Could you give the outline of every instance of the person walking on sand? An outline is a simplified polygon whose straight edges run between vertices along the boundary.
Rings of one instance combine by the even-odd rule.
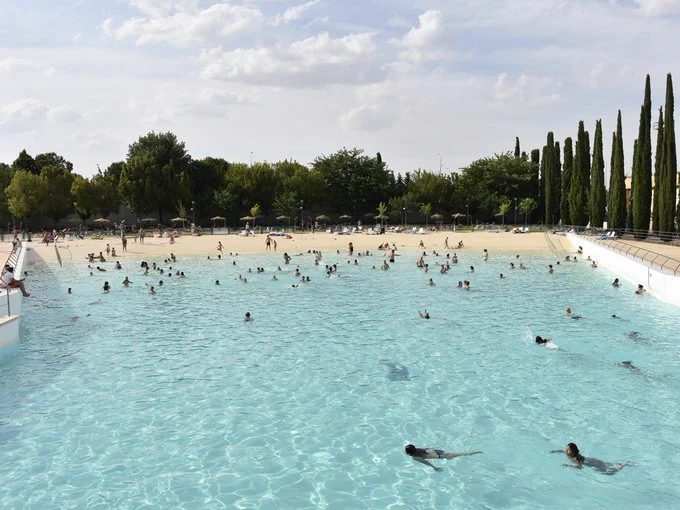
[[[217,251],[220,251],[218,252],[223,253],[223,245],[220,240],[219,242],[218,240]]]
[[[266,237],[265,245],[266,243],[266,251],[270,251],[271,249],[271,238],[268,234]]]
[[[127,245],[128,241],[126,236],[123,236],[121,240],[122,244],[122,248],[125,253],[127,250]]]
[[[425,448],[417,448],[411,444],[405,446],[405,453],[416,461],[433,468],[437,472],[443,471],[443,469],[435,466],[426,459],[452,459],[457,457],[474,455],[483,453],[481,451],[459,452],[447,452],[441,449]]]

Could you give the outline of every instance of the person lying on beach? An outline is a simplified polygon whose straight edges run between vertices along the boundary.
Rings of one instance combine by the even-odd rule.
[[[482,453],[481,451],[459,452],[447,452],[441,449],[417,448],[411,444],[405,446],[405,453],[416,461],[433,468],[437,472],[443,471],[443,469],[435,466],[426,459],[450,459],[463,456],[468,456]]]
[[[424,312],[417,311],[420,317],[420,318],[425,319],[430,319],[430,316],[427,310],[428,309],[424,309]]]
[[[581,470],[584,467],[591,467],[602,474],[609,475],[613,475],[620,471],[625,467],[631,464],[628,461],[618,464],[609,463],[595,458],[583,456],[575,443],[569,443],[564,450],[559,449],[551,450],[551,453],[560,453],[564,452],[572,463],[573,464],[563,464],[563,466]]]

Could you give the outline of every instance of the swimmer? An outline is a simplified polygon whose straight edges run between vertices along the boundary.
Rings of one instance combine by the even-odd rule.
[[[465,290],[470,290],[470,282],[466,280],[462,282],[464,283],[463,284],[462,288]]]
[[[220,285],[220,282],[218,278],[216,281],[215,279],[215,285],[218,286]]]
[[[461,281],[459,281],[457,285],[458,288],[463,288],[463,282]]]
[[[254,320],[254,318],[252,317],[250,312],[246,312],[244,318],[244,322],[253,322]]]
[[[443,471],[443,469],[435,466],[425,459],[450,459],[462,456],[468,456],[482,453],[481,451],[459,452],[447,452],[440,449],[422,448],[417,448],[411,444],[405,446],[405,453],[416,461],[433,468],[437,472]]]
[[[572,313],[572,311],[570,307],[567,307],[564,313],[564,315],[572,319],[577,320],[582,319],[582,316],[578,315]]]
[[[535,341],[536,344],[538,345],[542,345],[547,346],[547,344],[549,344],[553,342],[553,340],[549,338],[545,338],[545,339],[539,336],[536,336]]]
[[[640,295],[641,295],[647,292],[647,291],[643,286],[642,284],[638,284],[637,291],[636,289],[635,294]]]
[[[488,251],[489,250],[485,249],[483,251],[483,261],[487,261],[489,256]]]
[[[419,317],[423,319],[430,319],[430,316],[427,310],[428,309],[424,309],[424,312],[422,312],[418,311]]]
[[[597,268],[598,266],[595,260],[592,260],[592,262],[591,267],[593,268]]]
[[[122,283],[123,285],[127,287],[134,282],[131,282],[127,276],[126,276]]]
[[[548,268],[548,273],[551,274],[554,272],[553,266],[551,265],[549,265]]]
[[[505,278],[502,272],[501,274],[500,272],[499,277],[500,279],[504,279]]]
[[[272,281],[277,281],[278,279],[276,275],[274,274],[272,277]]]
[[[149,294],[154,295],[156,294],[156,292],[153,286],[150,286],[149,289]]]
[[[612,286],[615,287],[620,287],[620,283],[618,278],[614,278],[616,279],[612,282]]]
[[[602,474],[609,475],[614,475],[630,464],[628,461],[620,464],[614,464],[594,458],[583,456],[575,443],[569,443],[564,450],[559,449],[553,450],[549,453],[560,453],[564,452],[572,463],[573,464],[563,464],[563,466],[578,469],[585,467],[591,467]]]
[[[474,266],[470,266],[470,270],[469,271],[470,273],[474,273],[475,269],[474,270]]]
[[[107,293],[109,292],[111,288],[108,281],[107,281],[104,283],[103,290],[106,294]]]
[[[520,263],[520,269],[521,269],[525,270],[526,268],[526,266],[522,263]]]
[[[632,361],[624,361],[617,363],[617,367],[618,366],[629,369],[629,370],[637,372],[641,372],[639,368],[633,365]]]
[[[430,286],[434,286],[436,285],[432,279],[431,277],[428,281],[427,285]]]

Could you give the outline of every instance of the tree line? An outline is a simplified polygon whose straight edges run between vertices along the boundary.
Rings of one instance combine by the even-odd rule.
[[[123,204],[140,219],[152,215],[155,222],[162,224],[174,214],[191,219],[190,208],[194,210],[197,222],[205,224],[211,217],[223,216],[228,224],[237,225],[241,218],[252,213],[261,221],[276,222],[276,217],[293,222],[326,214],[332,221],[373,221],[375,217],[395,223],[440,221],[450,223],[457,218],[458,224],[473,221],[504,221],[514,204],[517,214],[529,222],[538,202],[538,163],[523,154],[517,157],[506,152],[474,161],[459,173],[445,175],[421,169],[396,175],[377,152],[374,157],[357,148],[339,150],[333,154],[318,156],[309,166],[292,161],[241,163],[214,157],[194,159],[173,133],[149,132],[130,145],[125,160],[113,163],[88,179],[72,171],[74,166],[63,157],[54,153],[39,154],[34,158],[23,150],[12,164],[0,164],[0,179],[3,191],[0,214],[35,227],[51,226],[75,213],[82,222],[117,212]],[[39,225],[47,217],[52,225]]]
[[[612,135],[612,151],[609,159],[610,173],[609,186],[605,187],[605,164],[603,145],[602,121],[597,119],[592,145],[583,121],[579,122],[575,145],[571,137],[565,139],[561,163],[559,142],[555,142],[552,132],[548,133],[546,144],[543,148],[540,164],[541,194],[538,205],[543,208],[545,223],[601,227],[606,220],[609,229],[618,230],[626,228],[635,231],[638,237],[645,237],[650,230],[668,233],[674,232],[680,221],[680,208],[677,204],[677,163],[674,121],[674,102],[672,76],[667,74],[665,105],[659,108],[658,121],[653,126],[650,76],[646,77],[643,101],[640,110],[638,133],[633,145],[630,199],[626,197],[624,149],[621,114],[618,110],[616,130]],[[657,131],[656,146],[652,165],[652,127]]]

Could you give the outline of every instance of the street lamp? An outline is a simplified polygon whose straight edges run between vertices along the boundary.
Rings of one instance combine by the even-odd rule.
[[[404,207],[402,208],[403,212],[403,225],[405,228],[406,224],[406,208]]]
[[[514,200],[515,212],[514,220],[515,226],[517,223],[517,199],[515,196]]]
[[[466,204],[466,218],[468,226],[470,226],[469,210],[469,206],[470,205]]]
[[[302,231],[304,227],[303,214],[303,200],[302,202],[301,200],[299,210],[300,208],[300,215],[301,229]]]
[[[194,225],[195,227],[195,202],[193,199],[191,203],[192,205],[191,209],[192,215],[192,222]]]
[[[250,165],[252,168],[253,162],[253,153],[251,150],[250,155]]]

